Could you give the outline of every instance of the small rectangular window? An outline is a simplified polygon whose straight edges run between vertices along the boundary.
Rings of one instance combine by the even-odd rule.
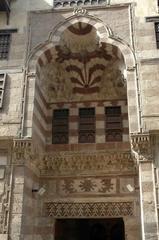
[[[120,106],[116,106],[114,107],[106,107],[105,110],[105,131],[106,141],[122,141],[122,123],[121,108]]]
[[[79,110],[79,143],[94,143],[95,141],[95,109],[93,108],[82,108],[80,109]]]
[[[10,44],[10,39],[11,35],[10,33],[0,32],[0,60],[4,60],[8,59],[9,50]]]
[[[159,47],[159,22],[156,22],[155,25],[156,39],[156,43],[158,49]]]
[[[52,143],[55,144],[67,144],[69,141],[69,110],[67,109],[62,109],[58,110],[54,110],[53,115],[53,126]]]

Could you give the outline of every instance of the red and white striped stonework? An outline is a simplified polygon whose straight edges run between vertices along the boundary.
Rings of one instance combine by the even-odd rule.
[[[50,133],[48,131],[48,112],[49,110],[48,105],[43,94],[42,93],[37,83],[35,87],[36,88],[34,100],[34,104],[33,119],[33,138],[36,139],[37,144],[40,144],[41,147],[44,147],[45,143],[46,145],[48,135],[50,135]]]
[[[95,143],[105,143],[105,107],[110,106],[121,106],[122,117],[123,135],[122,141],[124,142],[128,142],[129,140],[129,136],[128,115],[128,110],[126,100],[121,100],[117,101],[113,101],[87,102],[67,103],[56,104],[52,104],[52,110],[47,112],[51,114],[47,116],[48,129],[47,136],[48,141],[46,142],[51,144],[52,140],[52,120],[53,110],[58,109],[62,109],[66,108],[69,109],[69,144],[78,144],[78,132],[79,112],[79,108],[84,108],[91,107],[95,108],[96,118],[96,139]]]

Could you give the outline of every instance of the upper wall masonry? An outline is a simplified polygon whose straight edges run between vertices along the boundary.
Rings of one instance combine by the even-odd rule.
[[[41,43],[43,43],[48,40],[49,36],[52,32],[54,28],[59,25],[59,23],[65,22],[68,18],[73,16],[74,14],[74,10],[69,9],[71,10],[60,12],[62,11],[48,12],[31,12],[30,15],[29,21],[29,25],[32,26],[30,30],[30,50],[31,50],[36,47]],[[117,7],[114,12],[114,9],[110,8],[112,7],[108,8],[104,7],[99,9],[89,9],[88,11],[88,15],[93,16],[94,16],[101,21],[107,26],[111,29],[114,35],[117,36],[126,42],[130,45],[131,45],[130,29],[129,14],[128,6],[124,6],[126,7]]]

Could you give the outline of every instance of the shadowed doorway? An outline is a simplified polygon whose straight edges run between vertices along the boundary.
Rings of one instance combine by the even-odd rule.
[[[113,218],[109,219],[60,219],[56,220],[55,227],[55,240],[125,240],[124,222],[122,218]]]

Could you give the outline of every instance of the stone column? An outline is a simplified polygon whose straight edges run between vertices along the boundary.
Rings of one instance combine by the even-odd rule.
[[[152,138],[149,134],[145,134],[141,133],[142,134],[133,134],[131,137],[132,150],[134,154],[138,164],[139,173],[139,177],[140,199],[141,218],[142,240],[158,240],[158,222],[157,213],[156,194],[155,187],[154,168],[154,164],[152,152]]]

